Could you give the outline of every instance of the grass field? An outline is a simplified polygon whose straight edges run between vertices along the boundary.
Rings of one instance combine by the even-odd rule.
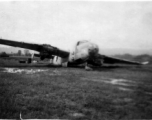
[[[152,66],[145,66],[107,67],[99,68],[92,71],[86,71],[81,68],[69,68],[33,67],[25,67],[25,72],[23,68],[19,68],[18,70],[23,70],[22,72],[17,72],[15,73],[3,72],[7,70],[3,67],[0,68],[0,118],[15,119],[19,118],[20,112],[23,119],[52,119],[56,118],[65,119],[88,119],[92,120],[121,119],[148,119],[152,118]],[[37,71],[38,69],[45,70],[37,72],[29,73],[26,71]]]

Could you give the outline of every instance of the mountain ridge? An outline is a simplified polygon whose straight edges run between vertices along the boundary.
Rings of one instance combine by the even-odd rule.
[[[134,49],[122,48],[118,49],[120,48],[106,48],[104,49],[100,49],[99,52],[100,54],[109,55],[121,55],[125,54],[138,55],[145,54],[152,55],[152,49]],[[15,47],[1,47],[0,45],[0,52],[12,53],[10,52],[15,53],[17,53],[19,49],[20,50],[22,51],[26,49],[23,48]],[[32,51],[31,49],[30,51]]]

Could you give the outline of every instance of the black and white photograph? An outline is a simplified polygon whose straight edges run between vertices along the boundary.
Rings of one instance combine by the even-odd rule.
[[[111,120],[148,119],[152,119],[152,1],[125,1],[85,0],[72,1],[56,0],[25,0],[21,1],[9,0],[6,1],[2,0],[0,3],[0,119],[14,119],[18,120],[31,119],[54,119],[58,120],[62,119],[67,120]]]

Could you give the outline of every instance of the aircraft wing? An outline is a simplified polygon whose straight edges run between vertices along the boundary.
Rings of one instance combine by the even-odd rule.
[[[32,44],[23,42],[13,41],[4,39],[0,39],[0,44],[11,46],[15,47],[19,47],[33,50],[38,51],[41,49],[41,45],[36,44]]]
[[[65,58],[69,56],[69,52],[62,50],[61,50],[56,47],[50,46],[52,45],[42,44],[38,44],[28,43],[15,41],[3,39],[0,39],[0,44],[11,46],[16,47],[24,48],[37,51],[41,53],[45,53],[45,55],[57,55],[57,56]]]
[[[142,62],[131,61],[123,59],[115,58],[116,57],[111,57],[103,55],[99,55],[101,54],[97,55],[99,56],[99,58],[103,60],[103,63],[110,64],[120,63],[121,64],[126,64],[139,65],[143,65],[148,64],[148,62],[144,62],[140,63]]]

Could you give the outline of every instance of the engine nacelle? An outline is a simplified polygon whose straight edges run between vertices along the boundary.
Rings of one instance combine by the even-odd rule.
[[[59,65],[60,67],[60,65],[64,67],[67,67],[68,65],[68,58],[63,58],[56,56],[55,55],[52,61],[52,64],[55,65]]]
[[[53,61],[53,65],[61,65],[62,64],[62,60],[61,57],[55,56],[54,57],[52,63]]]

